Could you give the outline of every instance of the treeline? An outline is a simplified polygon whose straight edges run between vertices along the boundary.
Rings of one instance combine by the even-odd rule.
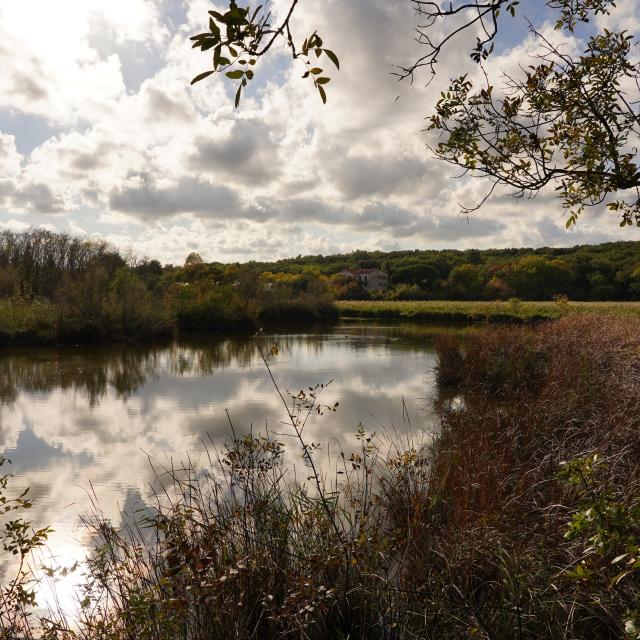
[[[361,251],[335,256],[300,256],[275,262],[205,263],[196,252],[189,255],[182,266],[163,265],[157,260],[126,256],[104,240],[78,238],[41,229],[33,229],[24,233],[0,232],[0,344],[82,342],[116,339],[140,340],[177,331],[213,332],[254,331],[259,327],[287,323],[309,323],[338,317],[333,300],[383,299],[396,300],[548,300],[560,297],[575,300],[640,300],[640,242],[622,242],[564,248],[444,251]],[[340,275],[345,268],[381,268],[389,274],[390,289],[384,292],[368,291],[354,279]]]
[[[213,332],[254,331],[264,323],[309,322],[337,317],[327,279],[305,274],[270,278],[248,268],[231,265],[221,269],[210,268],[192,255],[182,267],[162,266],[158,261],[122,255],[119,250],[102,240],[81,239],[40,229],[17,234],[7,231],[0,233],[0,345],[96,342],[107,340],[137,340],[172,334],[175,330]]]
[[[514,297],[526,300],[550,300],[557,296],[566,296],[573,300],[640,300],[640,242],[615,242],[596,245],[584,245],[567,248],[464,250],[439,250],[382,252],[378,251],[358,251],[348,254],[328,256],[301,256],[272,263],[253,263],[256,269],[291,274],[313,269],[334,280],[336,296],[341,299],[385,298],[398,299],[500,300]],[[337,276],[344,268],[381,268],[389,274],[391,289],[383,296],[368,293],[354,283]]]

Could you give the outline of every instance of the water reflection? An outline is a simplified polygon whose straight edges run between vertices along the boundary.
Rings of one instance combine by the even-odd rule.
[[[95,495],[103,514],[118,523],[123,505],[143,501],[154,478],[148,456],[159,464],[170,464],[189,455],[195,464],[206,464],[205,441],[221,444],[230,437],[227,409],[238,433],[268,429],[285,432],[283,408],[252,340],[216,340],[206,339],[143,347],[75,348],[14,351],[0,355],[0,454],[12,459],[19,484],[30,485],[38,499],[34,520],[36,525],[50,524],[56,531],[51,540],[51,551],[65,562],[82,556],[86,542],[78,517],[91,507],[90,493]],[[330,332],[262,336],[263,345],[279,344],[279,353],[271,367],[284,393],[333,380],[321,399],[325,404],[339,403],[339,411],[314,418],[306,427],[306,437],[323,445],[322,456],[337,452],[337,447],[356,448],[355,429],[360,422],[370,430],[405,429],[404,401],[414,429],[432,430],[434,418],[426,401],[433,387],[432,331],[414,326],[376,326],[364,323],[341,326]]]

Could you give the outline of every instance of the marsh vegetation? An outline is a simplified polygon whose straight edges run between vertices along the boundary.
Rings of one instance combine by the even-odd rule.
[[[494,328],[468,333],[462,341],[442,334],[437,341],[439,391],[435,400],[441,423],[436,437],[380,439],[362,428],[356,431],[358,447],[339,456],[331,475],[314,466],[315,444],[304,439],[304,424],[315,411],[341,411],[334,405],[324,406],[320,387],[285,398],[288,429],[297,439],[284,445],[274,433],[234,433],[221,448],[209,448],[210,460],[202,469],[190,463],[161,471],[158,497],[150,512],[121,529],[97,517],[89,522],[97,546],[87,566],[76,625],[52,611],[46,620],[28,619],[23,606],[11,613],[17,634],[42,625],[50,638],[416,638],[633,638],[638,624],[640,504],[638,461],[640,327],[636,321],[575,315],[533,328]],[[305,463],[306,477],[292,483],[285,460],[287,449],[294,447]]]

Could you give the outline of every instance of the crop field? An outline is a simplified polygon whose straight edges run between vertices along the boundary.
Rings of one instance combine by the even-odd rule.
[[[518,300],[484,302],[480,301],[438,301],[340,301],[336,303],[342,318],[392,318],[412,320],[451,321],[529,322],[558,318],[570,314],[584,314],[640,317],[640,302],[573,302],[564,300],[549,302],[526,302]]]

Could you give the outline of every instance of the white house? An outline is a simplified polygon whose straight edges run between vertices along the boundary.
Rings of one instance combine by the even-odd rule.
[[[369,291],[378,290],[386,290],[388,287],[388,276],[385,272],[377,268],[371,268],[367,269],[346,269],[340,272],[340,275],[350,278],[357,279],[364,288]]]

